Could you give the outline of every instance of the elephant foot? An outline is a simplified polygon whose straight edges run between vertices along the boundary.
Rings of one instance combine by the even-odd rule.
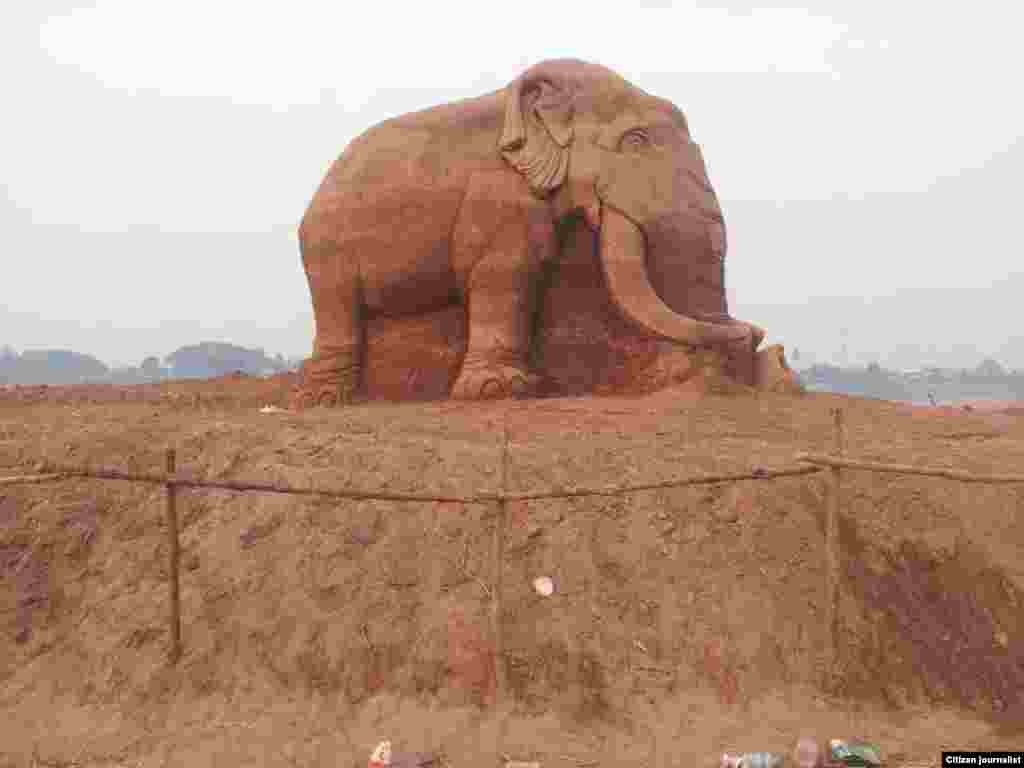
[[[665,386],[672,386],[686,383],[700,374],[700,368],[692,352],[682,351],[673,351],[662,358],[659,362],[660,385]]]
[[[321,388],[304,388],[298,397],[298,407],[303,410],[315,407],[332,407],[341,404],[345,404],[352,401],[351,394],[347,398],[343,395],[340,399],[337,388],[327,387]]]
[[[319,406],[327,407],[350,404],[354,401],[356,388],[360,372],[359,366],[350,362],[341,365],[337,359],[311,358],[303,364],[303,380],[299,397],[299,404],[302,409]]]
[[[476,367],[463,371],[455,382],[450,396],[454,399],[473,400],[500,399],[510,397],[524,397],[534,392],[539,384],[539,378],[519,367],[499,364],[490,366]]]
[[[324,387],[317,392],[315,396],[315,405],[323,407],[331,407],[351,404],[354,400],[354,394],[352,391],[337,387]]]
[[[316,405],[316,400],[315,393],[309,390],[304,388],[298,394],[295,400],[295,404],[299,410],[306,410]]]

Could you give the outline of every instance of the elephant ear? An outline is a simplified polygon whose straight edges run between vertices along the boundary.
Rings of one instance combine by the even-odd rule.
[[[524,176],[534,194],[544,198],[562,185],[566,179],[568,167],[568,147],[573,137],[572,119],[573,109],[572,98],[567,85],[557,83],[554,78],[528,73],[508,86],[504,128],[499,144],[500,151],[506,160]]]

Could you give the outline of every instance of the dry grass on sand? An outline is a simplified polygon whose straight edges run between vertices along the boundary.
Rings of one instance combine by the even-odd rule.
[[[123,482],[80,480],[0,488],[0,764],[183,766],[262,765],[361,766],[377,742],[390,737],[396,750],[441,751],[453,768],[494,763],[497,743],[508,757],[557,766],[716,764],[722,750],[789,750],[798,735],[866,736],[893,761],[933,762],[942,748],[1020,748],[1024,741],[1024,648],[1024,486],[961,486],[942,479],[845,472],[841,541],[846,566],[840,604],[842,653],[832,688],[819,686],[825,639],[823,534],[827,479],[820,475],[591,497],[510,503],[502,582],[508,697],[500,718],[493,702],[493,639],[489,631],[490,508],[482,505],[392,503],[220,492],[181,491],[183,657],[175,668],[166,664],[168,594],[162,488]],[[331,411],[259,413],[260,405],[283,402],[291,382],[281,379],[173,383],[140,388],[51,389],[40,397],[0,395],[0,476],[29,474],[39,460],[161,471],[165,447],[176,447],[181,471],[197,476],[462,495],[499,488],[502,430],[510,432],[509,489],[522,491],[652,482],[676,477],[793,465],[794,453],[832,450],[831,407],[844,407],[847,455],[864,459],[1002,473],[1024,472],[1024,419],[1017,410],[927,409],[839,396],[720,396],[673,390],[639,398],[573,398],[487,404],[373,404]],[[537,576],[551,576],[556,592],[543,598],[530,585]]]

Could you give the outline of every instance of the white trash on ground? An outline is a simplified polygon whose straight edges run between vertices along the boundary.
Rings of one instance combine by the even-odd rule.
[[[816,740],[808,736],[803,736],[798,739],[794,752],[794,758],[797,768],[820,768],[823,762],[821,750]]]
[[[750,752],[739,755],[723,753],[720,764],[720,768],[782,768],[785,762],[783,754],[769,752]]]
[[[388,768],[392,762],[392,754],[391,743],[388,739],[379,743],[371,755],[368,762],[368,768]]]
[[[393,752],[391,740],[386,740],[379,743],[372,753],[368,762],[368,768],[429,768],[437,764],[438,760],[436,754],[429,752]]]
[[[881,762],[880,751],[876,745],[862,740],[850,740],[832,739],[829,744],[832,761],[851,767],[858,766],[880,766]]]
[[[552,579],[546,576],[534,579],[533,584],[535,591],[542,596],[547,597],[553,594],[554,590],[554,584]]]

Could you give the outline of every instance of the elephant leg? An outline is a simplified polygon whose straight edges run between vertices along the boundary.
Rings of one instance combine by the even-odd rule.
[[[303,259],[310,287],[316,327],[313,355],[305,367],[303,399],[306,404],[332,405],[350,402],[360,384],[365,333],[365,316],[357,258],[342,244],[329,241],[302,244]]]
[[[556,254],[556,236],[551,214],[546,204],[534,198],[518,176],[510,173],[481,174],[471,182],[453,233],[453,262],[466,308],[467,343],[461,368],[450,397],[465,399],[497,398],[529,394],[535,387],[538,379],[529,373],[528,364],[532,325],[542,264]]]
[[[536,386],[536,378],[528,372],[529,335],[534,297],[535,273],[523,259],[511,259],[506,252],[496,251],[479,263],[473,270],[466,297],[468,340],[460,372],[450,396],[461,399],[486,399],[526,395]]]

